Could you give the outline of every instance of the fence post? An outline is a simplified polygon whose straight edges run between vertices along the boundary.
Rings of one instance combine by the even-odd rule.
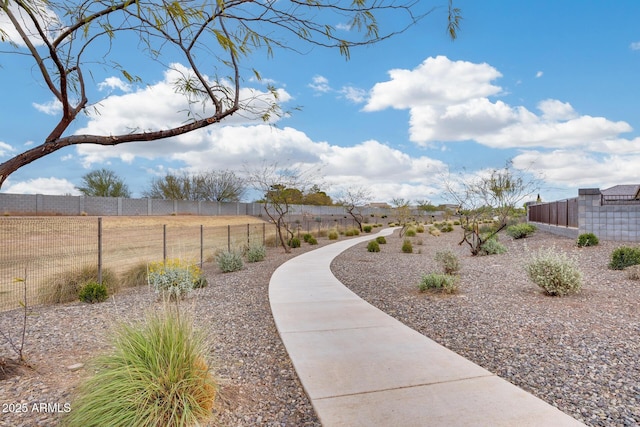
[[[231,232],[231,226],[229,225],[227,226],[228,230],[228,248],[228,252],[231,252],[231,236],[230,238]]]
[[[163,262],[166,266],[167,251],[166,242],[166,224],[163,224]]]
[[[247,248],[250,248],[250,224],[247,224]]]
[[[102,285],[102,219],[100,216],[98,219],[98,283]]]
[[[263,237],[262,242],[263,246],[266,246],[266,223],[263,222],[262,233]]]
[[[204,241],[203,237],[204,231],[203,225],[200,225],[200,268],[203,268],[203,247]]]

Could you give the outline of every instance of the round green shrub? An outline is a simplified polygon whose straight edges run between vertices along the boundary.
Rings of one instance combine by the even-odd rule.
[[[593,233],[584,233],[579,235],[577,240],[577,244],[579,247],[594,246],[598,245],[599,241],[598,237]]]
[[[446,293],[455,293],[457,290],[457,277],[451,275],[435,273],[428,273],[430,274],[423,275],[421,281],[418,286],[419,292],[426,292],[427,290],[431,290],[440,291]]]
[[[266,247],[262,245],[253,245],[248,248],[246,255],[247,259],[249,263],[259,262],[264,260],[266,256]]]
[[[480,255],[491,255],[502,254],[507,252],[507,248],[495,239],[495,238],[491,238],[484,242],[481,247],[478,253]]]
[[[618,270],[622,270],[626,267],[634,265],[640,264],[640,248],[636,248],[623,246],[616,249],[612,252],[610,261],[609,266],[610,269]]]
[[[416,232],[419,233],[424,233],[425,231],[425,229],[423,225],[420,225],[416,227]]]
[[[363,231],[366,233],[370,233],[372,230],[372,226],[370,225],[367,225],[363,226]]]
[[[448,223],[444,223],[440,229],[443,233],[452,232],[454,229],[452,224],[447,222]]]
[[[402,246],[402,252],[405,253],[412,253],[413,251],[413,249],[411,241],[407,239],[405,239]]]
[[[243,260],[241,255],[236,252],[223,251],[216,255],[216,262],[221,271],[225,273],[237,271],[241,270],[244,266]]]
[[[318,243],[317,239],[316,238],[312,236],[307,242],[309,245],[317,245]]]
[[[581,287],[582,275],[575,261],[569,257],[566,253],[557,251],[553,248],[541,248],[537,254],[534,254],[533,259],[525,265],[525,269],[530,279],[537,285],[543,289],[548,295],[557,296],[561,296],[578,291]]]
[[[288,245],[291,248],[297,248],[301,247],[301,242],[299,238],[295,237],[294,237],[289,240]]]
[[[378,242],[374,240],[369,242],[368,243],[367,248],[368,252],[380,252],[380,247]]]
[[[526,223],[521,223],[519,224],[512,225],[506,228],[506,234],[510,236],[515,239],[525,238],[534,233],[538,229],[534,225]]]
[[[458,258],[450,249],[445,251],[440,251],[436,252],[434,257],[435,261],[440,264],[445,274],[450,275],[459,272],[460,268],[460,263]]]
[[[328,239],[331,240],[337,240],[339,237],[339,235],[337,231],[333,230],[328,233]]]
[[[380,236],[376,237],[376,242],[379,244],[386,244],[387,242],[385,237],[383,236]]]
[[[313,235],[309,233],[305,233],[303,236],[303,241],[308,243],[309,239],[313,238]]]
[[[108,294],[107,287],[103,284],[92,281],[82,287],[79,293],[79,299],[84,302],[88,303],[92,303],[103,302],[108,298]]]
[[[405,236],[410,237],[415,237],[416,235],[416,229],[412,227],[408,227],[405,233]]]

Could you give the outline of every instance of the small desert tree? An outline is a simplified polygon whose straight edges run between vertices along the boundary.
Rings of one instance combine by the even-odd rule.
[[[413,219],[410,206],[410,200],[406,200],[403,198],[395,198],[390,202],[394,207],[396,217],[398,225],[402,227],[399,234],[399,237],[403,237],[410,223]]]
[[[246,190],[246,183],[244,178],[231,171],[217,171],[213,170],[194,174],[181,173],[183,174],[168,174],[163,177],[154,178],[151,182],[149,189],[144,192],[145,197],[158,199],[228,202],[238,202]]]
[[[449,179],[445,180],[445,184],[449,198],[459,205],[459,213],[464,234],[460,244],[467,243],[473,256],[479,254],[483,244],[506,226],[509,218],[516,210],[523,200],[535,192],[538,188],[538,180],[529,176],[523,171],[514,170],[510,160],[503,168],[486,171],[470,176],[463,176],[456,180]],[[480,231],[480,224],[486,219],[494,220],[495,226],[490,233],[483,235]]]
[[[275,164],[265,165],[258,169],[247,171],[248,180],[255,189],[263,195],[264,210],[266,214],[276,226],[277,237],[287,254],[292,250],[287,243],[294,235],[287,222],[287,216],[290,212],[292,205],[301,204],[305,190],[309,187],[313,175],[313,171],[302,171],[296,168],[282,168]]]
[[[342,205],[347,213],[352,217],[357,224],[360,231],[363,231],[362,225],[364,218],[362,211],[364,207],[371,199],[371,195],[368,189],[359,186],[357,187],[348,188],[339,199],[338,204]]]

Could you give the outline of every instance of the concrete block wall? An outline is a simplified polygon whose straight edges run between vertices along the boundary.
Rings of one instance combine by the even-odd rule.
[[[601,194],[599,189],[579,189],[579,196],[578,208],[579,216],[579,234],[592,232],[601,239],[606,240],[629,242],[640,242],[640,202],[632,204],[603,204]]]

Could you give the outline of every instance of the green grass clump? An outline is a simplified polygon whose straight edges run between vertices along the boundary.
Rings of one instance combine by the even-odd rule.
[[[578,291],[581,287],[582,275],[575,260],[570,258],[566,253],[555,250],[555,248],[541,248],[538,253],[534,254],[532,260],[525,265],[525,269],[529,277],[533,282],[544,290],[548,295],[557,296],[561,296]]]
[[[519,224],[512,225],[506,228],[506,234],[510,236],[515,239],[525,238],[534,233],[538,229],[534,225],[526,223],[521,223]]]
[[[402,248],[401,249],[403,253],[412,253],[413,251],[413,249],[411,241],[407,239],[406,238],[403,242]]]
[[[124,287],[135,287],[149,284],[148,283],[147,274],[147,262],[140,262],[128,269],[125,273],[120,276],[120,284]]]
[[[577,240],[577,244],[579,247],[594,246],[598,245],[599,241],[598,237],[593,233],[584,233],[579,235]]]
[[[410,237],[415,237],[416,235],[416,229],[412,227],[408,227],[405,233],[405,236]]]
[[[368,242],[367,248],[368,252],[380,252],[380,247],[378,242],[374,240]]]
[[[301,242],[299,238],[295,237],[292,237],[288,242],[288,246],[291,248],[297,248],[301,247]]]
[[[627,267],[634,265],[640,264],[640,248],[623,246],[618,248],[617,248],[612,252],[610,261],[609,266],[610,269],[618,270],[622,270]]]
[[[367,225],[363,226],[363,231],[366,233],[370,233],[372,230],[373,226],[371,225]]]
[[[248,262],[251,263],[263,261],[265,258],[267,253],[265,245],[252,245],[247,249],[246,256]]]
[[[383,236],[379,236],[375,239],[378,244],[386,244],[387,242],[385,237]]]
[[[337,240],[339,237],[338,231],[332,230],[328,233],[328,239],[331,240]]]
[[[308,244],[311,245],[317,245],[318,243],[317,239],[313,236],[311,236],[307,241]]]
[[[307,243],[308,243],[311,238],[315,238],[314,237],[313,235],[309,233],[305,233],[304,235],[303,233],[303,241]]]
[[[215,258],[217,264],[221,271],[225,273],[238,271],[242,269],[244,265],[242,257],[239,253],[231,251],[224,251],[217,254]]]
[[[420,225],[416,227],[416,232],[419,233],[424,233],[425,231],[425,229],[423,225]]]
[[[205,358],[209,349],[203,334],[193,329],[192,319],[185,315],[167,311],[163,314],[153,313],[141,324],[120,324],[114,332],[113,349],[108,353],[96,358],[93,363],[96,373],[79,386],[69,414],[63,420],[62,424],[70,427],[81,426],[186,426],[205,425],[212,415],[213,404],[217,391],[217,385]]]
[[[88,303],[96,303],[105,301],[108,297],[108,292],[106,287],[104,284],[100,284],[96,282],[91,281],[82,288],[79,293],[79,297],[80,301]]]
[[[419,292],[425,292],[429,290],[434,290],[450,294],[457,292],[457,284],[458,280],[456,276],[446,274],[430,273],[423,276],[418,286]]]
[[[458,273],[460,269],[460,263],[458,258],[450,249],[445,251],[440,251],[436,252],[434,257],[435,261],[440,264],[445,274],[450,275]]]

